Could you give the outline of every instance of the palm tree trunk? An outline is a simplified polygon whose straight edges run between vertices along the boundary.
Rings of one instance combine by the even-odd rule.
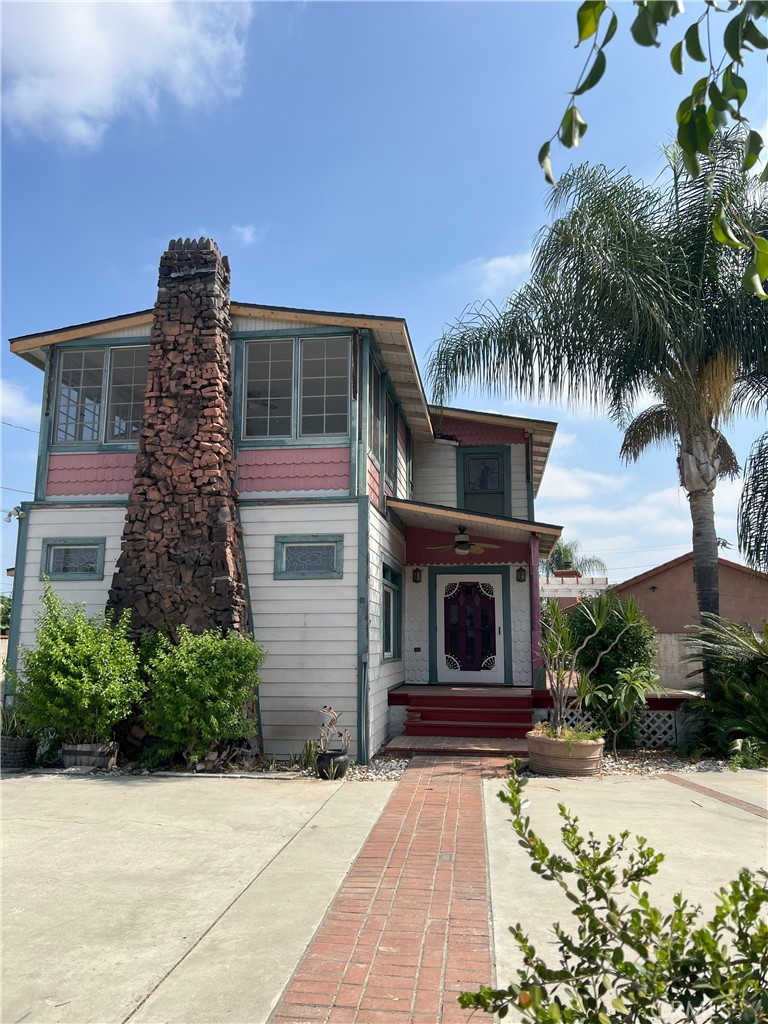
[[[692,538],[694,574],[699,613],[708,612],[719,615],[718,556],[718,547],[714,521],[713,490],[695,490],[689,494],[690,508],[693,528]]]

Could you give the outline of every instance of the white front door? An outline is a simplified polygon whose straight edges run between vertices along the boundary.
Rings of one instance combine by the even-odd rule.
[[[502,585],[502,575],[473,574],[471,570],[462,574],[437,576],[436,615],[437,682],[458,685],[475,684],[504,684],[504,643]]]

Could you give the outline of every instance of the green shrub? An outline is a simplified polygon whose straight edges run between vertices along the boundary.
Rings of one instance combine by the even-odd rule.
[[[579,672],[590,670],[591,681],[596,685],[609,685],[614,683],[617,671],[622,671],[633,665],[650,668],[654,662],[656,632],[638,608],[634,617],[632,628],[622,632],[626,618],[625,610],[627,602],[612,594],[606,594],[585,599],[569,611],[570,626],[576,646],[587,640],[577,659],[576,667]],[[607,615],[599,636],[588,639],[593,631],[593,608],[602,602],[607,602],[612,614]]]
[[[580,681],[579,690],[584,706],[605,728],[612,743],[613,753],[615,757],[620,739],[627,736],[627,746],[634,742],[634,731],[639,713],[647,704],[648,696],[664,692],[657,686],[659,677],[646,666],[634,664],[625,670],[618,670],[613,681],[603,678],[597,683],[591,679]]]
[[[254,700],[259,679],[258,670],[265,656],[263,648],[251,638],[232,633],[223,636],[215,629],[196,635],[181,625],[175,645],[166,635],[154,642],[155,648],[147,663],[150,696],[144,707],[144,716],[147,729],[159,742],[153,757],[167,757],[181,753],[190,761],[198,760],[213,743],[227,739],[245,738],[253,731],[246,718],[246,705]]]
[[[526,959],[516,981],[504,989],[485,988],[459,996],[461,1005],[505,1017],[512,1007],[526,1020],[549,1024],[658,1024],[669,1021],[708,1024],[755,1024],[768,1020],[768,872],[741,870],[737,878],[719,891],[715,913],[709,922],[678,893],[674,896],[672,912],[666,913],[651,904],[648,889],[640,886],[656,872],[662,859],[639,835],[630,849],[629,832],[609,837],[606,843],[580,833],[577,819],[560,804],[562,842],[566,854],[552,853],[531,828],[521,791],[526,782],[513,771],[500,799],[512,809],[512,826],[537,875],[560,886],[573,906],[574,935],[555,923],[552,965],[538,953],[519,924],[510,929]]]
[[[126,615],[117,623],[102,615],[87,617],[83,606],[65,603],[46,582],[36,626],[36,644],[33,650],[20,650],[20,671],[17,681],[19,709],[26,726],[36,732],[50,731],[62,743],[98,742],[110,739],[115,725],[129,714],[142,695],[143,685],[138,670],[138,657],[127,633],[129,623]]]
[[[751,749],[760,757],[768,756],[768,623],[764,624],[761,632],[705,612],[702,625],[693,629],[689,643],[693,649],[688,660],[698,660],[703,652],[709,670],[702,678],[701,697],[688,702],[686,710],[700,726],[696,740],[711,752],[730,756],[735,739],[749,740]]]

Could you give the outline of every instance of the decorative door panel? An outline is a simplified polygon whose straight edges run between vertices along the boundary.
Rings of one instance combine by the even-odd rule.
[[[437,665],[439,682],[461,685],[466,683],[495,684],[504,682],[504,648],[501,576],[484,576],[473,579],[471,573],[461,576],[437,576]]]

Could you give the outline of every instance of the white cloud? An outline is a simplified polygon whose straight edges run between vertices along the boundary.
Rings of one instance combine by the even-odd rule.
[[[197,108],[240,95],[245,73],[245,31],[252,15],[250,3],[8,3],[3,6],[3,113],[6,124],[13,132],[88,148],[97,148],[111,123],[127,114],[153,116],[163,96],[169,95],[185,108]]]
[[[41,408],[39,398],[35,399],[29,396],[25,387],[11,380],[3,379],[0,383],[1,393],[2,419],[19,426],[24,426],[35,430],[39,427]]]
[[[586,500],[592,498],[605,498],[606,494],[616,494],[625,490],[628,483],[628,477],[613,475],[571,467],[548,465],[542,481],[539,500],[543,504],[560,504]]]
[[[497,304],[502,303],[514,290],[520,286],[530,273],[531,251],[494,257],[488,259],[476,258],[460,265],[453,270],[450,277],[453,282],[471,289],[475,298],[483,300],[489,299]]]
[[[232,232],[243,246],[251,246],[263,236],[263,230],[256,228],[253,224],[239,226],[235,224],[232,228]]]

